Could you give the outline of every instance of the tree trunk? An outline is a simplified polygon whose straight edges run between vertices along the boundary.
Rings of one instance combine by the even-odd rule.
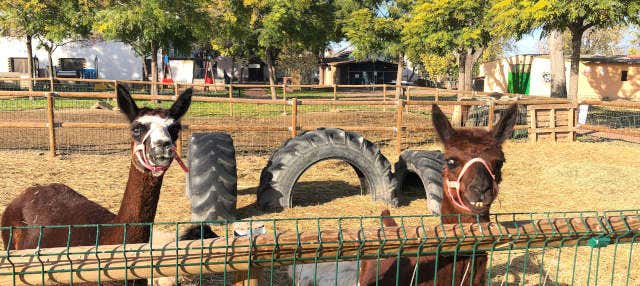
[[[48,69],[50,81],[50,91],[53,92],[55,91],[54,86],[54,82],[55,74],[53,66],[52,55],[52,50],[49,46],[48,48],[45,44],[45,50],[47,51],[48,61],[49,66]]]
[[[552,30],[549,35],[548,39],[548,43],[550,55],[551,70],[550,74],[551,78],[550,96],[557,98],[567,98],[566,80],[564,55],[563,48],[564,44],[563,37],[563,32],[559,30]]]
[[[571,42],[571,48],[572,52],[571,56],[570,77],[569,90],[568,99],[573,100],[577,100],[578,96],[579,70],[580,57],[582,40],[582,36],[585,31],[581,28],[570,28],[572,37]]]
[[[458,54],[458,77],[457,90],[464,90],[464,83],[466,80],[466,74],[465,70],[466,64],[466,58],[467,56],[466,51],[460,51]]]
[[[404,67],[404,53],[400,53],[397,64],[397,71],[396,82],[395,93],[396,99],[400,99],[400,97],[402,93],[402,78]]]
[[[157,44],[154,40],[153,42],[152,40],[150,49],[151,51],[151,83],[152,81],[151,90],[151,95],[157,95],[157,87],[156,83],[158,82],[157,57],[158,49]]]
[[[236,60],[235,56],[232,56],[231,61],[231,66],[230,79],[230,83],[233,83],[233,81],[235,73],[235,68]]]
[[[26,38],[27,56],[28,60],[27,61],[29,76],[29,78],[33,78],[35,73],[34,72],[32,44],[32,39],[31,35],[27,35]],[[33,81],[29,79],[28,85],[28,89],[29,91],[33,91]]]
[[[464,74],[465,80],[463,84],[463,90],[468,91],[472,90],[472,86],[473,76],[472,77],[473,70],[473,66],[475,62],[475,55],[473,50],[468,48],[467,53],[467,54],[465,58],[465,63]]]
[[[148,81],[149,79],[149,72],[146,65],[146,56],[142,56],[141,58],[142,62],[142,80],[144,81]]]
[[[266,55],[266,59],[268,67],[268,74],[272,99],[275,100],[277,97],[275,85],[275,69],[272,56],[270,50],[267,50]]]

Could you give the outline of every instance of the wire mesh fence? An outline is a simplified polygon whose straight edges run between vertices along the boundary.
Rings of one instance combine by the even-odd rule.
[[[511,101],[497,101],[481,92],[474,98],[455,100],[470,94],[431,88],[405,87],[400,91],[400,101],[395,98],[395,87],[390,85],[350,86],[346,85],[324,86],[306,85],[276,86],[276,100],[272,99],[269,85],[219,85],[155,84],[157,96],[152,95],[150,82],[56,79],[54,85],[56,92],[53,109],[56,150],[60,153],[105,153],[124,152],[130,148],[126,122],[116,109],[114,86],[119,82],[127,85],[143,107],[169,107],[177,94],[192,86],[196,97],[190,111],[183,120],[186,127],[181,137],[183,148],[192,132],[217,131],[228,132],[233,135],[239,152],[269,153],[294,133],[321,127],[337,127],[362,133],[378,144],[395,146],[397,151],[406,148],[418,148],[436,140],[431,123],[431,104],[438,103],[456,126],[463,127],[489,127],[489,121],[495,124],[508,104],[517,102],[520,106],[514,139],[528,139],[531,126],[530,106],[544,107],[559,100],[533,98]],[[3,80],[8,90],[0,91],[0,118],[4,123],[0,127],[0,132],[4,137],[0,147],[7,149],[47,149],[47,95],[41,92],[25,93],[29,80]],[[574,122],[581,124],[578,139],[619,140],[639,142],[640,107],[632,104],[592,102],[583,113],[583,106],[576,109]],[[576,128],[566,122],[567,112],[560,114],[552,128]],[[34,83],[50,83],[49,79],[38,79]],[[295,115],[292,106],[294,97],[298,106]]]
[[[10,227],[2,228],[5,245],[12,245],[28,230],[37,237],[38,246],[47,244],[57,234],[58,248],[38,248],[27,250],[5,250],[0,255],[0,281],[2,285],[46,285],[59,283],[104,282],[115,280],[131,286],[134,279],[149,279],[149,285],[162,285],[158,278],[169,277],[183,285],[229,285],[240,280],[253,281],[254,285],[357,285],[359,280],[361,285],[420,285],[424,283],[436,285],[636,285],[640,280],[640,265],[634,262],[640,257],[637,250],[640,227],[640,210],[603,212],[509,213],[491,215],[489,219],[469,215],[374,217],[339,217],[249,220],[233,223],[225,221],[102,225]],[[122,243],[118,245],[99,245],[100,236],[116,229],[123,233]],[[137,227],[149,232],[149,243],[137,244],[127,243],[127,233],[133,233]],[[96,242],[82,247],[74,244],[74,233],[92,232]],[[187,228],[198,235],[183,236]],[[395,221],[396,226],[388,225],[389,220]],[[441,223],[446,218],[454,223]]]
[[[640,142],[640,104],[632,102],[610,102],[584,101],[578,108],[578,124],[584,132],[580,132],[586,140],[608,141],[606,140],[623,140],[638,143]]]

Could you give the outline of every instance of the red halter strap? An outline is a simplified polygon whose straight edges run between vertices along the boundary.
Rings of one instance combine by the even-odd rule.
[[[493,187],[493,192],[496,193],[498,192],[498,185],[495,176],[490,167],[484,159],[477,157],[466,162],[461,171],[456,181],[446,180],[448,186],[447,193],[452,203],[458,207],[471,212],[470,208],[466,206],[460,194],[460,183],[463,177],[469,169],[472,164],[477,163],[481,163],[489,173],[492,179]],[[451,189],[455,189],[456,195],[455,199],[451,193]]]

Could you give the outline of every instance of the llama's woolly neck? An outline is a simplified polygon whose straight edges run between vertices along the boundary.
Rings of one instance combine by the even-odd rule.
[[[128,181],[125,190],[120,206],[120,209],[111,223],[115,224],[134,223],[150,223],[154,221],[160,194],[163,179],[163,175],[155,177],[149,172],[143,172],[136,168],[134,160],[132,160],[130,168]],[[138,243],[147,242],[149,238],[149,226],[141,227],[127,226],[127,243]],[[116,227],[111,230],[115,233],[106,233],[103,240],[115,240],[114,242],[121,243],[125,230],[121,227]]]

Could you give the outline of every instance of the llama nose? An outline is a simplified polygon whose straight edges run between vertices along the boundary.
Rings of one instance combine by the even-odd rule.
[[[154,141],[153,144],[155,148],[167,149],[171,148],[172,144],[170,141],[162,140],[157,140],[159,141]]]

